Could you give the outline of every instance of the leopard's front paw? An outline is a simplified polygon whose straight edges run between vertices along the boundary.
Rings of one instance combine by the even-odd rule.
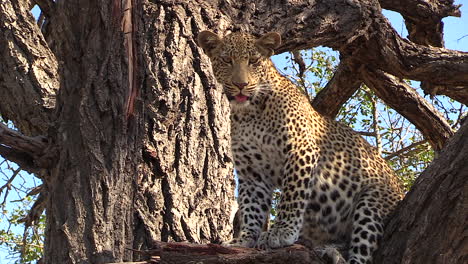
[[[289,246],[296,242],[298,238],[298,232],[296,232],[287,228],[276,228],[272,227],[271,229],[266,232],[263,232],[258,239],[256,247],[262,249],[272,249],[284,247]]]
[[[251,248],[255,247],[256,243],[256,240],[252,238],[235,238],[227,242],[223,242],[222,245],[228,247],[246,247]]]

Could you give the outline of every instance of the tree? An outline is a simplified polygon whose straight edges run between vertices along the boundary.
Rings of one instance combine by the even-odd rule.
[[[228,105],[213,77],[208,59],[195,44],[196,35],[205,28],[217,31],[243,30],[260,34],[269,31],[278,31],[285,41],[277,52],[294,51],[324,45],[339,51],[341,60],[332,78],[311,103],[324,115],[335,117],[342,105],[364,83],[385,103],[413,123],[436,151],[440,151],[453,134],[452,128],[441,114],[402,79],[419,80],[424,91],[432,96],[443,94],[464,104],[468,104],[468,53],[442,49],[443,17],[461,15],[453,1],[415,1],[399,2],[383,0],[341,1],[224,1],[86,1],[12,0],[0,5],[1,32],[0,37],[0,113],[5,120],[12,120],[18,132],[2,125],[0,129],[0,154],[43,179],[43,188],[29,218],[31,222],[46,208],[47,218],[44,263],[99,263],[129,261],[141,257],[125,248],[148,249],[158,240],[200,242],[225,240],[230,234],[229,216],[233,195],[232,164],[229,149]],[[401,38],[382,15],[380,6],[402,13],[409,29],[409,40]],[[31,3],[39,4],[44,16],[37,25],[30,13]],[[426,195],[429,203],[435,188],[416,188],[407,197]],[[416,241],[399,236],[400,245],[410,245]],[[443,155],[449,156],[453,148],[444,151],[436,162],[444,163]],[[454,145],[464,146],[468,143],[456,136]],[[432,210],[448,213],[441,205],[433,205]],[[404,209],[412,205],[408,202],[402,204],[400,215],[405,216]],[[463,220],[464,215],[459,213],[454,219]],[[463,184],[450,190],[462,190]]]
[[[30,13],[28,3],[24,1],[11,1],[1,5],[2,34],[0,42],[2,57],[2,81],[1,97],[9,100],[0,106],[3,119],[11,120],[22,134],[2,126],[2,156],[18,163],[22,168],[36,173],[44,182],[42,195],[46,203],[35,208],[46,208],[47,220],[44,263],[72,263],[81,261],[99,263],[133,259],[132,252],[125,248],[149,248],[154,240],[167,240],[199,242],[218,241],[226,238],[230,231],[229,212],[233,197],[232,165],[229,150],[227,102],[210,76],[207,59],[202,60],[193,39],[184,40],[184,31],[192,29],[196,22],[187,20],[183,28],[180,20],[172,19],[176,16],[185,21],[184,9],[173,11],[171,7],[157,6],[146,3],[144,7],[131,8],[138,3],[128,2],[124,5],[91,1],[74,4],[70,2],[39,2],[47,21],[38,27]],[[169,35],[156,34],[167,28],[174,28]],[[140,31],[140,27],[149,27],[147,32]]]

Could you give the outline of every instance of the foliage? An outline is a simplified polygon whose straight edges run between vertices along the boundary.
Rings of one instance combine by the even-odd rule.
[[[39,259],[40,259],[43,253],[43,249],[45,222],[45,214],[41,215],[39,222],[25,230],[23,220],[28,213],[30,207],[34,201],[33,197],[28,196],[24,200],[15,202],[15,207],[10,211],[3,209],[3,216],[0,221],[5,221],[8,223],[8,227],[4,229],[0,229],[0,246],[6,248],[13,263],[34,263]],[[24,230],[24,233],[20,233],[19,230]]]

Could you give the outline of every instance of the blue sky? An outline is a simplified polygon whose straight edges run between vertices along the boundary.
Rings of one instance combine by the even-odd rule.
[[[445,24],[444,31],[444,37],[446,48],[463,51],[468,51],[468,5],[466,5],[461,7],[462,14],[462,18],[448,17],[443,20]],[[389,11],[384,11],[384,15],[387,16],[394,27],[403,37],[407,37],[407,32],[402,17],[397,13]],[[0,247],[0,264],[14,263],[12,259],[8,259],[7,252],[3,247]],[[6,223],[0,219],[0,229],[3,229],[7,227]],[[19,199],[17,195],[13,193],[9,198],[9,200],[14,200]],[[32,179],[31,175],[24,173],[23,177],[27,179]],[[0,177],[0,186],[2,186],[5,182],[3,177]],[[284,62],[275,58],[275,63],[284,64]],[[23,184],[23,180],[18,177],[17,184]],[[37,18],[38,12],[37,8],[32,11]],[[26,184],[30,185],[34,184],[33,180],[29,180]],[[6,167],[1,167],[0,170],[7,173]],[[18,232],[22,232],[22,228],[15,228]],[[459,5],[462,0],[458,0],[454,2]],[[6,209],[11,210],[11,207]],[[1,195],[0,198],[4,198]]]

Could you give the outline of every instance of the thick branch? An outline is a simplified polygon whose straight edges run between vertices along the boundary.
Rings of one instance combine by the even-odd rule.
[[[31,137],[25,136],[18,132],[9,128],[5,125],[0,123],[0,144],[5,145],[17,150],[33,154],[41,154],[46,147],[46,143],[37,137]]]
[[[47,147],[47,143],[39,137],[31,137],[25,136],[20,133],[9,128],[3,124],[0,123],[0,153],[4,158],[12,161],[17,163],[21,167],[29,172],[36,172],[39,166],[38,162],[34,161],[41,158],[45,152],[45,150]]]
[[[365,45],[365,49],[356,54],[364,63],[369,64],[384,71],[401,78],[423,81],[437,87],[437,90],[430,90],[426,87],[422,86],[425,91],[431,95],[440,94],[445,94],[465,104],[468,104],[468,89],[457,89],[460,87],[466,87],[468,84],[468,53],[419,45],[402,38],[391,27],[388,23],[376,22],[374,32],[376,32],[374,38]]]
[[[25,5],[21,1],[13,0],[11,1],[3,1],[0,7],[0,51],[0,97],[3,101],[0,105],[0,113],[4,119],[12,120],[16,127],[26,135],[44,134],[49,126],[51,111],[55,105],[55,93],[59,86],[57,68],[57,63],[54,56],[48,47],[33,17]]]
[[[338,113],[341,107],[354,93],[360,86],[362,81],[357,78],[358,75],[355,70],[351,70],[355,68],[345,60],[341,61],[331,80],[327,84],[325,88],[318,93],[312,102],[313,107],[320,113],[333,119]]]
[[[388,105],[394,109],[416,126],[430,143],[435,150],[440,150],[448,139],[453,135],[453,131],[448,123],[436,109],[423,98],[411,87],[401,80],[379,70],[374,70],[366,68],[361,71],[364,82]]]
[[[212,244],[203,245],[183,243],[170,243],[158,242],[157,249],[139,252],[151,256],[151,260],[146,263],[152,263],[155,258],[159,259],[159,263],[183,264],[190,263],[219,264],[250,264],[254,263],[259,264],[265,263],[272,264],[295,263],[304,263],[315,264],[324,263],[314,253],[304,246],[296,244],[292,246],[275,250],[265,251],[249,248],[233,248]]]
[[[0,156],[7,160],[14,162],[24,170],[30,173],[34,173],[37,172],[37,168],[34,164],[34,158],[30,155],[27,153],[19,151],[6,147],[5,147],[0,144]]]
[[[429,18],[434,17],[441,18],[449,16],[453,16],[460,17],[461,15],[459,8],[462,5],[454,5],[454,0],[414,0],[410,1],[404,0],[379,0],[382,8],[398,12],[404,16],[420,20],[424,18]]]
[[[399,12],[404,17],[406,26],[409,33],[408,37],[412,42],[428,46],[440,47],[444,47],[443,34],[443,25],[442,18],[449,16],[456,16],[460,18],[461,14],[459,9],[460,5],[453,5],[453,0],[440,1],[436,0],[401,1],[397,0],[380,0],[382,7]],[[436,84],[432,84],[430,80],[421,82],[421,87],[428,93],[433,95],[438,94],[443,94],[461,102],[466,102],[466,99],[459,95],[462,89],[467,89],[467,86],[463,87],[440,87]]]
[[[321,45],[327,46],[340,51],[342,55],[357,59],[370,68],[379,69],[401,78],[430,82],[432,87],[436,86],[438,90],[432,89],[428,86],[422,87],[430,94],[445,94],[463,103],[468,105],[468,89],[458,89],[458,87],[467,87],[468,81],[468,53],[419,45],[400,37],[382,14],[378,0],[345,1],[335,0],[313,2],[301,0],[295,1],[260,1],[250,5],[245,3],[239,4],[237,13],[231,10],[225,12],[234,18],[240,29],[260,33],[267,31],[276,31],[282,34],[284,42],[277,52],[293,51],[299,49],[307,49]]]
[[[453,0],[447,0],[443,1],[435,0],[415,0],[411,1],[403,0],[378,0],[381,4],[382,8],[398,12],[404,17],[406,26],[408,30],[409,34],[408,38],[415,43],[419,44],[435,46],[436,47],[444,47],[443,36],[443,27],[442,18],[449,16],[453,16],[460,17],[461,15],[459,8],[460,5],[453,5]]]
[[[279,53],[296,50],[307,49],[322,45],[337,49],[340,47],[345,46],[359,35],[365,33],[370,25],[369,21],[363,21],[367,16],[368,10],[362,8],[363,2],[367,2],[372,1],[375,5],[375,0],[353,1],[330,0],[328,1],[310,1],[306,0],[288,1],[280,1],[262,0],[260,1],[236,1],[231,4],[223,4],[223,0],[218,7],[233,20],[234,30],[241,30],[261,34],[270,31],[275,31],[281,33],[283,40],[283,45],[277,49]]]

